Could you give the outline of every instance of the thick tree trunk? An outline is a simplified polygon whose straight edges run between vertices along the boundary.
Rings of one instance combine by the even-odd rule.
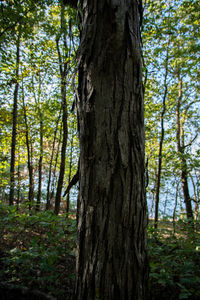
[[[75,297],[79,300],[91,300],[95,299],[112,300],[146,300],[146,290],[147,277],[146,234],[147,219],[145,197],[144,168],[144,134],[142,72],[139,23],[138,0],[123,0],[100,0],[86,1],[81,1],[83,14],[79,72],[78,110],[80,127],[80,202],[78,226],[77,273]]]
[[[16,74],[15,72],[16,79],[15,77],[16,84],[15,82],[14,97],[12,118],[12,134],[11,153],[10,173],[10,188],[9,201],[9,205],[13,205],[14,203],[14,199],[15,179],[15,151],[16,147],[17,127],[17,122],[18,102],[18,97],[19,81],[18,83],[19,77],[19,71],[20,51],[20,34],[19,32],[17,41],[16,58]]]

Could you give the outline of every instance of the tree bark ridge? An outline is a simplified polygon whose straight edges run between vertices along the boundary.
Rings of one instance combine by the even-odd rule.
[[[144,184],[144,131],[143,108],[142,72],[138,8],[137,1],[96,1],[82,1],[83,17],[81,42],[80,47],[81,62],[79,68],[79,90],[78,109],[80,128],[80,204],[78,224],[78,247],[77,266],[76,299],[94,299],[98,298],[106,300],[119,299],[133,300],[146,299],[147,266],[146,247],[146,230],[147,222]]]

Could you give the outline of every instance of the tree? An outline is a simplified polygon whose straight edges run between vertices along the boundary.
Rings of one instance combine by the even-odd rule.
[[[44,129],[44,125],[43,114],[44,114],[41,107],[42,106],[40,102],[41,102],[42,82],[44,78],[41,78],[40,69],[37,72],[38,86],[37,91],[38,95],[36,95],[36,90],[34,81],[34,77],[32,75],[32,87],[35,100],[36,108],[37,113],[39,118],[39,148],[40,148],[39,152],[38,173],[38,186],[37,199],[36,210],[39,211],[40,209],[41,198],[42,190],[42,181],[43,161],[43,155],[44,149],[43,149]]]
[[[61,196],[62,192],[63,183],[65,170],[65,163],[66,153],[68,134],[68,117],[67,106],[66,93],[67,83],[68,67],[69,69],[68,62],[68,48],[67,43],[66,28],[65,11],[65,7],[63,1],[64,0],[61,0],[61,24],[60,33],[56,40],[57,51],[58,53],[59,65],[61,81],[61,87],[62,109],[63,113],[62,117],[63,133],[63,138],[61,152],[61,157],[60,170],[57,188],[55,202],[55,213],[58,214],[60,209]],[[63,57],[62,58],[59,42],[61,35],[63,35],[63,43],[65,48]]]
[[[145,2],[143,36],[143,52],[145,64],[147,71],[145,90],[145,131],[146,143],[145,147],[148,160],[149,184],[147,190],[147,199],[149,203],[152,198],[152,207],[154,211],[156,220],[160,214],[165,214],[166,203],[167,197],[167,190],[170,190],[171,195],[168,200],[169,204],[167,208],[168,214],[173,214],[172,205],[170,198],[174,200],[175,195],[183,199],[189,198],[190,189],[186,188],[191,186],[190,174],[194,172],[194,158],[197,154],[198,144],[198,132],[199,114],[198,110],[199,94],[197,81],[199,77],[199,55],[197,49],[199,13],[197,1],[182,0],[182,1],[147,0]],[[184,189],[177,194],[177,183],[175,184],[175,177],[182,181],[182,172],[184,168],[183,176],[187,173],[187,180],[184,178]],[[180,93],[180,81],[182,81],[181,100],[178,94]],[[193,206],[189,204],[188,209],[190,210],[189,215],[191,215]],[[177,212],[180,211],[180,202],[177,202]],[[175,121],[179,110],[178,123]],[[166,60],[166,53],[168,51],[168,59]],[[180,79],[177,78],[180,69]],[[181,107],[176,107],[179,101]],[[185,146],[181,146],[182,140]],[[179,139],[179,145],[176,143]],[[164,105],[163,100],[166,100]],[[167,92],[166,98],[165,91]]]
[[[13,80],[15,84],[14,94],[13,105],[13,110],[12,117],[13,121],[12,130],[12,134],[11,153],[10,174],[10,188],[9,201],[9,205],[13,205],[14,203],[14,199],[15,179],[15,154],[16,146],[17,126],[17,117],[18,103],[18,99],[19,79],[19,72],[20,52],[20,44],[21,32],[21,28],[19,27],[18,35],[16,43],[16,68],[15,77]]]
[[[51,206],[50,191],[51,182],[52,170],[53,161],[55,149],[56,140],[58,128],[59,122],[61,115],[61,111],[60,109],[59,115],[56,121],[55,128],[53,136],[53,140],[52,149],[50,160],[48,176],[47,192],[46,209],[47,210],[49,210]]]
[[[164,85],[164,92],[162,101],[161,120],[161,125],[160,123],[161,129],[159,145],[158,165],[157,178],[156,186],[155,201],[155,217],[154,222],[155,228],[157,228],[158,220],[159,207],[160,195],[160,185],[161,179],[163,154],[162,152],[164,140],[165,131],[164,124],[164,118],[166,110],[166,106],[167,90],[167,85],[168,67],[168,46],[167,49],[165,66]]]
[[[181,167],[181,179],[183,191],[184,201],[185,202],[187,219],[191,221],[194,221],[191,199],[189,191],[188,178],[188,169],[187,162],[185,154],[185,147],[186,149],[184,129],[185,117],[184,113],[181,119],[181,115],[182,95],[182,84],[183,84],[182,80],[180,76],[180,71],[178,71],[178,82],[179,92],[177,100],[176,115],[176,120],[177,126],[176,130],[177,146],[177,150],[179,157],[180,155]]]
[[[22,77],[22,98],[24,114],[25,132],[26,139],[27,157],[27,162],[29,174],[29,191],[28,195],[29,209],[30,211],[32,204],[33,206],[34,198],[34,177],[33,162],[33,158],[32,147],[31,143],[30,130],[27,118],[27,110],[25,102],[24,88],[23,79]]]
[[[144,185],[144,135],[142,70],[140,41],[139,15],[140,11],[136,0],[118,1],[93,0],[95,1],[81,1],[82,17],[82,28],[80,46],[79,75],[79,85],[77,93],[78,113],[80,132],[80,201],[78,219],[78,245],[76,289],[75,293],[76,299],[102,299],[106,300],[119,299],[144,300],[147,296],[146,286],[148,269],[146,251],[146,232],[147,218]]]

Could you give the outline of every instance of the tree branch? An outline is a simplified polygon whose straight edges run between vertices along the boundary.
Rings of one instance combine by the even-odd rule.
[[[183,149],[187,148],[187,147],[192,145],[193,141],[194,142],[198,135],[198,132],[193,139],[186,145],[183,147],[182,146]]]
[[[79,168],[76,173],[72,179],[69,183],[67,188],[63,195],[64,198],[68,193],[69,193],[71,189],[79,180]]]

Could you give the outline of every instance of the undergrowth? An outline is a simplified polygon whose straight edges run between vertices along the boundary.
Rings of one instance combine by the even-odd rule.
[[[149,286],[151,295],[150,300],[155,300],[160,299],[165,300],[176,300],[181,299],[196,300],[200,299],[200,233],[194,231],[190,224],[182,221],[177,222],[176,227],[176,233],[173,232],[172,227],[172,223],[169,221],[165,221],[163,226],[162,221],[161,224],[160,229],[156,230],[150,225],[148,229],[148,249],[150,265]]]
[[[73,292],[75,265],[75,260],[73,251],[76,232],[76,221],[65,216],[67,215],[57,216],[50,211],[42,212],[32,215],[19,212],[13,207],[4,206],[0,204],[0,237],[1,241],[0,248],[0,282],[5,282],[25,286],[31,289],[36,289],[54,296],[58,299],[70,299]]]
[[[42,212],[30,215],[26,212],[18,212],[14,207],[10,207],[0,204],[0,282],[5,282],[13,284],[25,286],[31,289],[36,289],[49,295],[55,296],[58,300],[71,299],[73,292],[75,276],[75,261],[74,252],[76,236],[76,221],[70,218],[66,218],[66,214],[57,216],[51,212]],[[189,229],[189,225],[181,221],[176,223],[176,233],[173,232],[172,222],[168,221],[158,223],[160,228],[156,231],[150,223],[148,229],[148,248],[150,269],[149,282],[149,288],[150,300],[175,300],[182,299],[195,300],[200,299],[200,232]]]

